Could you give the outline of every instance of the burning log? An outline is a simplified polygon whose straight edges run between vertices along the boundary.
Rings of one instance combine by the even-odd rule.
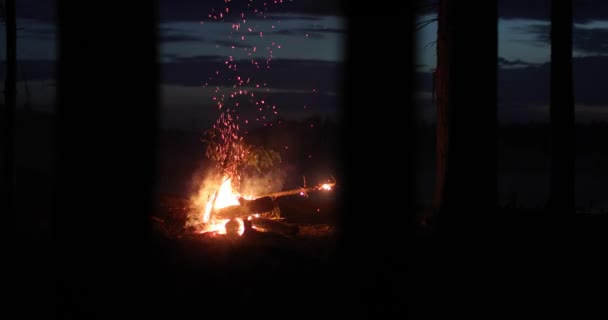
[[[239,202],[241,205],[249,210],[249,212],[256,213],[261,213],[268,212],[272,211],[276,204],[274,200],[268,196],[260,197],[252,200],[248,200],[243,198],[239,198]]]
[[[252,213],[245,207],[239,205],[235,205],[219,209],[216,209],[214,213],[213,214],[214,217],[220,219],[230,219],[246,217]]]
[[[229,235],[233,236],[238,235],[240,226],[240,224],[237,219],[231,219],[225,224],[226,234]]]
[[[276,208],[277,204],[272,198],[268,197],[265,197],[252,200],[247,200],[241,197],[239,200],[240,205],[229,206],[224,208],[218,209],[214,212],[213,216],[220,219],[224,219],[245,218],[253,214],[259,214],[263,213],[272,212]]]
[[[307,195],[307,192],[323,190],[331,190],[335,187],[335,183],[326,183],[313,187],[305,188],[301,188],[271,193],[256,197],[250,200],[241,197],[237,199],[240,205],[234,205],[214,210],[213,215],[215,218],[225,219],[244,218],[252,214],[258,214],[275,212],[278,205],[275,198],[293,195]]]

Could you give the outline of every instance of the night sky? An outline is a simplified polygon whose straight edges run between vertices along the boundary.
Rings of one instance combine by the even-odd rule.
[[[548,122],[550,55],[550,0],[535,0],[523,1],[503,0],[498,2],[499,6],[498,37],[498,99],[498,119],[500,124],[513,123]],[[584,123],[608,121],[608,97],[606,93],[605,70],[608,70],[608,2],[590,0],[584,1],[574,1],[573,65],[576,109],[576,122]],[[434,22],[416,32],[416,66],[419,88],[416,93],[421,120],[425,122],[434,122],[435,108],[432,104],[431,97],[432,84],[430,70],[435,67],[436,55],[436,48],[432,42],[436,40],[437,23]],[[436,13],[429,12],[419,16],[417,21],[425,21],[436,17]],[[482,79],[471,79],[471,81],[485,81]],[[471,48],[471,54],[475,54],[475,49]],[[484,39],[480,37],[479,42],[483,43]]]
[[[255,99],[241,102],[239,113],[249,125],[262,125],[280,118],[301,119],[317,115],[338,121],[341,67],[344,59],[345,20],[335,1],[270,1],[265,7],[263,1],[253,1],[251,7],[242,6],[248,1],[226,1],[160,0],[159,5],[159,57],[161,64],[161,121],[164,128],[174,128],[198,131],[209,128],[219,115],[214,98],[232,93],[237,74],[226,68],[226,60],[233,60],[239,67],[238,75],[251,82],[239,84],[239,89],[255,94]],[[19,67],[18,102],[22,106],[27,100],[33,109],[52,113],[55,90],[56,37],[54,0],[27,0],[18,2],[18,51]],[[255,102],[263,101],[269,108],[260,111]],[[111,46],[111,39],[99,39]],[[4,81],[4,64],[0,72]],[[5,60],[4,50],[0,59]],[[4,43],[4,28],[1,36]],[[83,37],[87,26],[83,26]],[[239,30],[233,27],[239,23]]]
[[[263,14],[255,13],[252,8],[239,7],[240,2],[229,3],[233,10],[217,20],[212,17],[227,5],[224,1],[160,0],[159,5],[160,57],[161,63],[162,121],[163,127],[199,130],[210,125],[218,114],[212,99],[217,85],[225,95],[235,81],[223,79],[211,79],[229,55],[240,62],[240,68],[258,82],[245,86],[257,94],[265,94],[271,105],[276,106],[277,114],[262,114],[253,106],[244,106],[240,111],[253,124],[263,124],[278,117],[301,118],[319,114],[323,117],[339,118],[341,77],[347,22],[337,1],[301,0],[269,5],[265,12],[262,1],[254,2]],[[499,123],[548,122],[550,48],[549,43],[549,0],[511,1],[499,1]],[[20,106],[28,101],[35,110],[52,111],[55,88],[54,77],[56,52],[55,5],[54,0],[23,0],[18,2],[18,57],[20,62],[18,92]],[[608,104],[602,70],[608,69],[608,4],[602,1],[575,1],[574,62],[576,121],[582,123],[608,121]],[[418,89],[415,93],[421,122],[434,122],[435,107],[431,103],[431,71],[435,64],[436,22],[417,31],[415,48]],[[266,46],[273,50],[270,70],[253,70],[250,59],[264,60],[270,56]],[[238,31],[232,28],[242,11],[248,20]],[[377,46],[379,51],[390,54],[390,47],[377,43],[370,36],[370,46]],[[434,17],[434,12],[421,12],[418,20],[423,21]],[[2,63],[0,73],[3,82],[4,67]],[[0,36],[3,43],[5,31],[1,29]],[[0,59],[5,60],[3,50]]]

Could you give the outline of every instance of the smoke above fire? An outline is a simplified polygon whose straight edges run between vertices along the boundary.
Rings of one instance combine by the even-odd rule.
[[[221,183],[222,176],[214,168],[205,170],[205,173],[197,175],[193,182],[197,189],[193,194],[190,200],[194,210],[188,215],[188,219],[186,223],[186,227],[196,226],[204,223],[204,217],[203,213],[207,204],[218,190],[218,187]]]
[[[263,173],[254,172],[250,171],[241,173],[241,181],[239,190],[243,194],[255,196],[262,196],[266,194],[279,191],[283,189],[285,185],[285,181],[287,177],[287,172],[281,168],[275,168]]]

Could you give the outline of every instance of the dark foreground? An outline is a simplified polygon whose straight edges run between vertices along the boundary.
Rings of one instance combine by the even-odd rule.
[[[156,233],[142,243],[143,251],[116,248],[122,252],[104,252],[105,246],[94,250],[92,255],[84,251],[68,260],[59,260],[52,246],[22,249],[15,264],[21,269],[8,279],[15,287],[3,302],[15,308],[19,318],[44,317],[62,319],[84,319],[131,318],[154,319],[283,318],[360,316],[364,318],[456,316],[475,315],[491,317],[504,315],[513,317],[565,315],[578,318],[591,314],[604,313],[605,289],[608,284],[608,264],[605,259],[608,219],[604,216],[580,216],[559,233],[537,212],[510,212],[499,219],[488,239],[480,239],[469,248],[455,247],[444,241],[441,233],[419,234],[415,241],[404,232],[400,243],[383,243],[380,232],[371,231],[360,235],[356,243],[344,241],[339,231],[320,224],[305,226],[304,233],[294,236],[257,232],[241,237],[186,235],[179,238],[168,238]]]
[[[484,226],[486,236],[477,238],[464,248],[450,245],[463,234],[446,237],[442,231],[414,233],[407,223],[410,213],[398,208],[391,210],[363,209],[355,199],[343,199],[348,208],[326,208],[316,215],[309,201],[285,203],[285,213],[303,232],[293,237],[277,234],[260,234],[238,239],[191,237],[174,238],[130,229],[118,238],[115,233],[124,229],[124,216],[133,213],[113,200],[120,197],[114,192],[95,194],[72,214],[69,221],[60,220],[64,212],[54,212],[54,174],[51,154],[52,134],[33,134],[53,131],[48,122],[37,118],[28,125],[20,125],[16,195],[17,218],[14,236],[4,240],[3,262],[4,268],[2,308],[10,319],[117,319],[268,318],[327,317],[330,313],[340,317],[391,318],[413,315],[421,319],[439,315],[446,319],[477,314],[489,319],[506,314],[514,317],[563,315],[578,319],[593,313],[603,315],[608,281],[608,265],[605,256],[608,233],[608,218],[604,215],[578,215],[557,226],[552,225],[551,213],[522,209],[499,212],[495,223]],[[93,226],[94,233],[89,234],[90,223],[99,223],[110,230]],[[102,203],[107,211],[91,210]],[[175,180],[186,180],[188,169]],[[84,188],[80,195],[87,194],[90,189]],[[170,168],[188,167],[182,164]]]

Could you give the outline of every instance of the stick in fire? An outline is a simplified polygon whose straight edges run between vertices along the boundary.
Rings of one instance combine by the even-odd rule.
[[[335,178],[333,182],[320,184],[316,186],[307,188],[305,187],[289,190],[265,194],[257,196],[252,199],[247,199],[240,197],[238,200],[240,205],[231,206],[216,210],[213,214],[217,217],[226,219],[241,218],[256,213],[262,213],[271,212],[277,206],[276,202],[276,198],[294,195],[298,195],[307,196],[308,192],[319,191],[331,191],[336,185]]]

